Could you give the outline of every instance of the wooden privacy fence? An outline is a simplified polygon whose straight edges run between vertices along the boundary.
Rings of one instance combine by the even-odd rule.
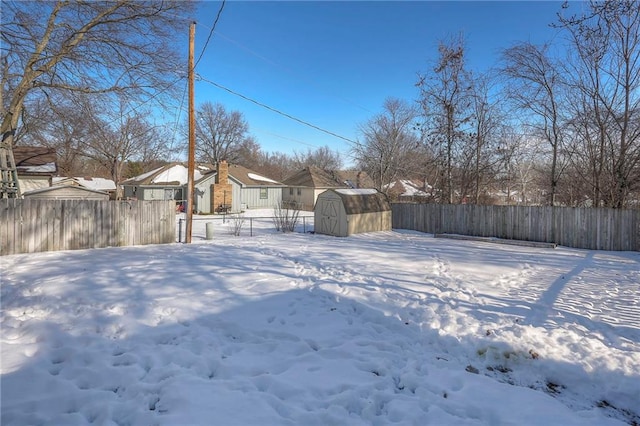
[[[437,234],[443,233],[551,243],[576,248],[621,251],[640,251],[640,210],[626,210],[602,208],[571,208],[559,207],[513,206],[454,205],[393,203],[392,207],[393,219],[393,228],[414,230]]]
[[[171,201],[112,201],[66,200],[12,199],[0,199],[0,255],[119,246],[171,243],[175,241],[175,203]]]

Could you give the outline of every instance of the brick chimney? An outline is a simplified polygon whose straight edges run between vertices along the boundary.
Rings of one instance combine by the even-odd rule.
[[[228,184],[228,163],[225,161],[227,160],[223,160],[217,163],[217,174],[215,179],[215,183],[218,184]]]
[[[226,161],[223,160],[217,163],[217,171],[215,179],[215,183],[211,185],[211,211],[217,213],[228,211],[232,204],[232,186],[228,178],[228,171],[229,167]]]

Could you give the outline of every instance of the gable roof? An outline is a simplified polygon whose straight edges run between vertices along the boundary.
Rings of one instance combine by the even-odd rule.
[[[282,187],[283,184],[274,180],[259,174],[243,166],[232,164],[228,164],[228,174],[229,178],[234,180],[243,187]],[[202,176],[203,177],[195,182],[198,183],[205,180],[214,178],[217,174],[217,170],[213,169]]]
[[[128,179],[122,182],[123,185],[130,185],[143,186],[147,185],[170,186],[182,186],[188,183],[188,168],[181,163],[174,162],[137,176]],[[197,164],[194,173],[194,180],[196,181],[202,178],[202,176],[212,170],[213,166],[206,164]]]
[[[80,186],[64,185],[57,185],[28,191],[23,194],[25,196],[30,196],[35,194],[52,193],[71,190],[77,193],[83,193],[89,195],[97,195],[110,196],[107,192],[92,189]]]
[[[395,181],[384,187],[391,193],[396,193],[400,197],[425,197],[430,196],[420,187],[425,184],[422,184],[409,180],[401,180]],[[427,187],[431,188],[430,185],[427,184]]]
[[[237,164],[229,164],[229,170],[228,168],[229,178],[233,179],[243,186],[283,186],[281,183],[255,172],[252,170]],[[204,175],[200,180],[210,179],[216,175],[218,171],[214,169]]]
[[[341,199],[347,215],[377,212],[390,211],[391,207],[386,196],[382,193],[374,189],[337,189],[329,191],[336,193]]]
[[[327,171],[314,166],[310,166],[296,173],[290,177],[284,180],[284,184],[288,186],[298,186],[316,188],[354,188],[373,187],[374,185],[372,181],[369,177],[366,172],[360,171]]]
[[[116,190],[116,186],[113,180],[104,178],[90,177],[53,177],[52,182],[52,186],[62,186],[66,185],[71,186],[77,186],[99,191],[111,191]]]
[[[283,186],[282,183],[276,181],[261,175],[245,167],[238,165],[230,165],[228,170],[229,176],[233,177],[244,185],[249,186]]]
[[[55,149],[44,147],[21,146],[12,148],[17,171],[19,175],[31,174],[34,175],[51,175],[57,173],[57,156]]]

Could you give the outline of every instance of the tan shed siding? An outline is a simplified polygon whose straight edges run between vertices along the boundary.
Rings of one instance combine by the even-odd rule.
[[[382,231],[391,231],[391,211],[383,211],[381,212],[377,212],[356,214],[347,216],[348,228],[348,235],[359,233],[375,232]]]
[[[378,192],[368,193],[346,193],[339,190],[328,190],[320,194],[315,207],[314,222],[316,232],[336,236],[347,236],[359,233],[383,231],[391,230],[391,219],[392,215],[390,207],[384,195]]]

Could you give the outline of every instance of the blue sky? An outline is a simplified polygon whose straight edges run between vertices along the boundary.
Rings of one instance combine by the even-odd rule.
[[[466,38],[468,68],[481,72],[495,65],[501,50],[518,41],[545,42],[557,37],[557,30],[548,27],[562,7],[560,2],[543,1],[535,2],[466,2],[458,1],[436,2],[367,2],[361,1],[327,2],[252,2],[228,1],[196,72],[202,79],[196,82],[196,105],[208,101],[221,103],[228,109],[242,112],[250,127],[250,131],[265,152],[305,152],[325,145],[340,152],[348,165],[349,143],[284,117],[216,87],[210,81],[351,140],[361,138],[359,126],[381,111],[385,97],[395,97],[411,101],[417,98],[417,74],[427,72],[437,58],[437,42],[462,32]],[[196,58],[202,50],[220,5],[218,1],[208,1],[199,6],[196,18]]]

